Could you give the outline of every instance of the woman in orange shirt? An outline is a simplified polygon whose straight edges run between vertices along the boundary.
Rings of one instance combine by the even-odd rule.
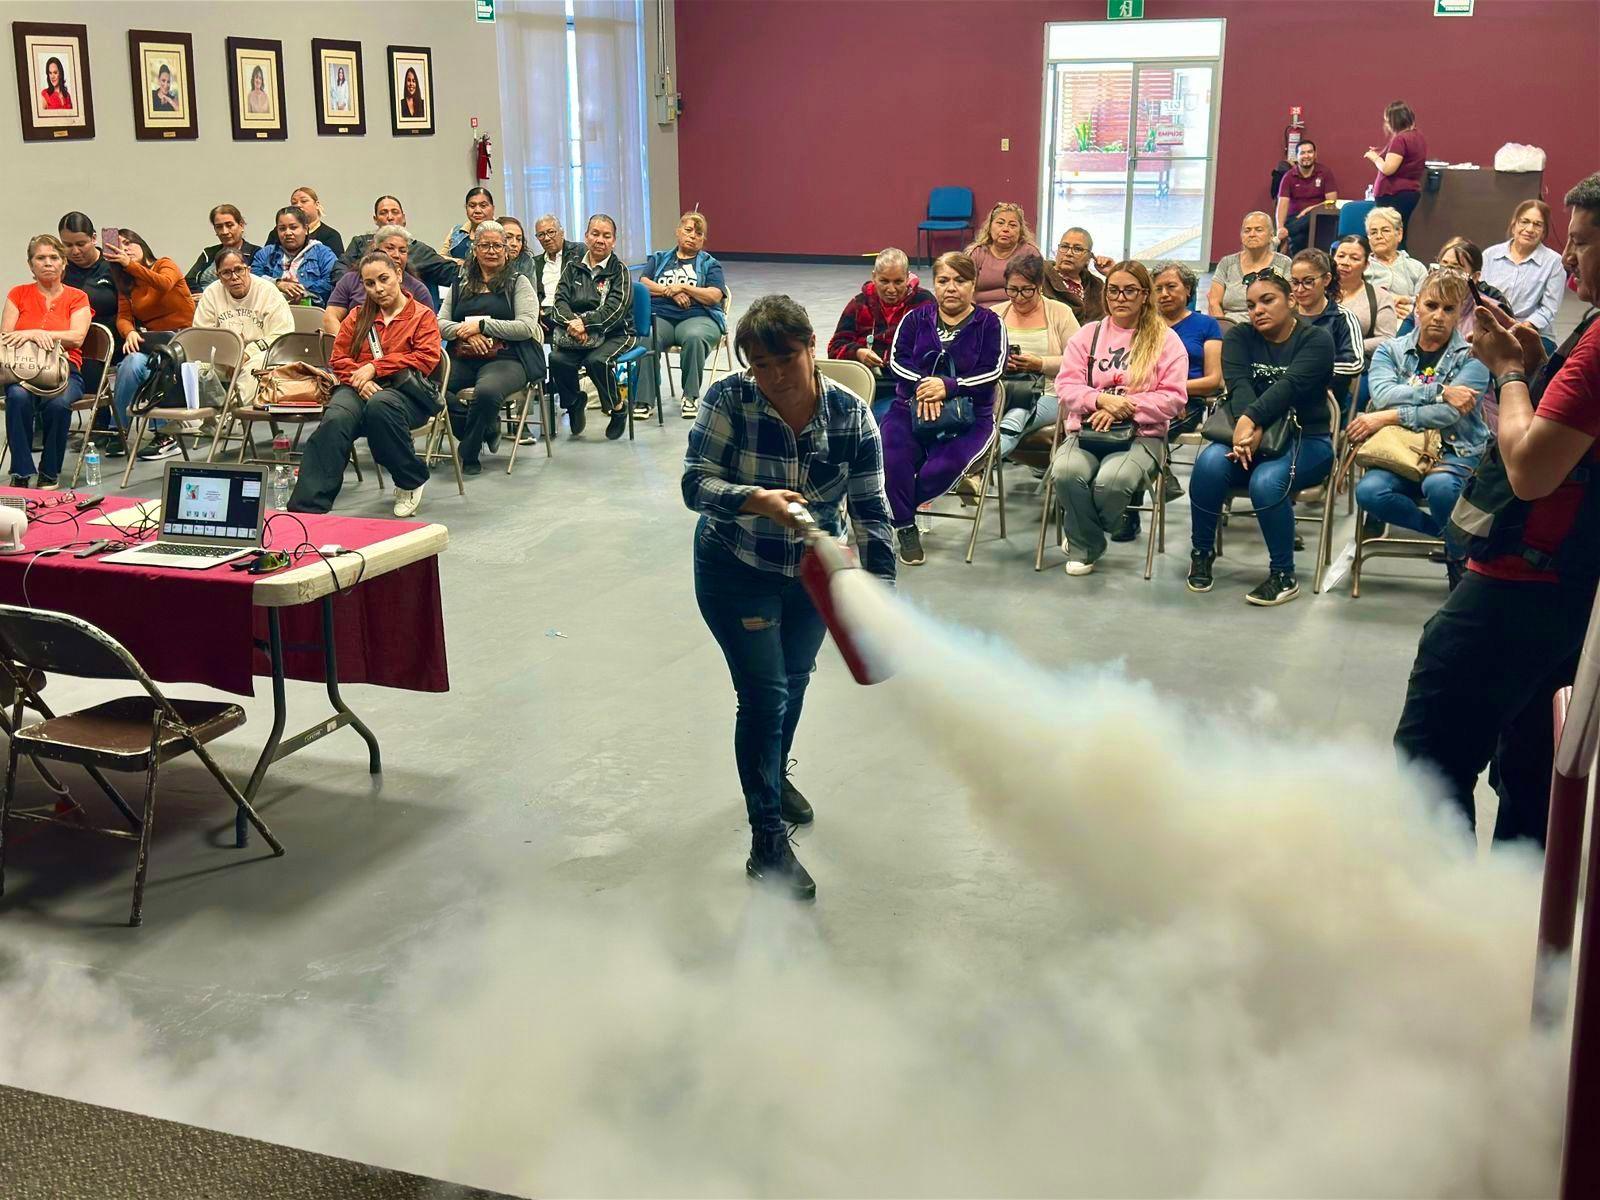
[[[195,305],[181,269],[171,258],[157,258],[145,240],[133,230],[121,229],[120,242],[105,246],[102,253],[112,264],[119,297],[116,327],[126,355],[118,365],[113,400],[120,429],[128,429],[128,406],[149,372],[145,346],[168,340],[166,335],[191,326]],[[176,439],[158,431],[138,457],[143,460],[163,459],[180,453]]]
[[[11,487],[28,487],[35,469],[32,449],[35,409],[41,410],[44,428],[44,445],[39,467],[39,487],[55,488],[65,454],[72,405],[83,396],[81,347],[93,317],[87,293],[64,284],[66,249],[55,235],[41,234],[28,241],[28,260],[35,282],[17,286],[8,293],[0,322],[0,343],[15,346],[32,343],[44,350],[65,347],[71,366],[67,387],[60,395],[43,400],[16,383],[5,388],[5,417],[12,462]]]

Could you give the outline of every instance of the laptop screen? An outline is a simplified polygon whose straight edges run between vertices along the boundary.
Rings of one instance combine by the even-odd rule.
[[[253,543],[256,538],[261,515],[262,479],[259,471],[232,471],[198,466],[173,466],[169,468],[162,518],[162,534],[169,536],[193,536]]]

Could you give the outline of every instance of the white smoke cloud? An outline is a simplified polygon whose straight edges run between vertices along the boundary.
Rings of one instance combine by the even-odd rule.
[[[403,971],[407,1016],[398,1029],[340,1029],[290,1013],[194,1067],[174,1068],[113,991],[65,968],[26,964],[0,992],[0,1079],[519,1194],[658,1195],[1532,1196],[1553,1194],[1563,1096],[1564,1039],[1528,1029],[1538,874],[1533,857],[1503,850],[1477,862],[1468,832],[1378,745],[1219,724],[1108,672],[1055,677],[917,616],[854,574],[846,608],[900,677],[857,696],[866,722],[901,715],[896,745],[922,744],[968,784],[976,811],[994,838],[1054,889],[1062,932],[1020,969],[994,973],[955,932],[890,948],[872,973],[837,960],[817,912],[756,893],[735,927],[683,897],[647,915],[620,899],[470,920],[422,949]],[[844,818],[831,818],[829,838],[847,837]]]

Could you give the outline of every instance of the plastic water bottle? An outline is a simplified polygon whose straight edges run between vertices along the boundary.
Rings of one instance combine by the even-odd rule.
[[[273,441],[274,462],[270,479],[272,507],[278,510],[284,510],[292,493],[295,482],[295,472],[290,460],[290,440],[286,434],[278,434]]]
[[[85,485],[90,488],[101,486],[101,461],[97,447],[91,442],[84,457]]]

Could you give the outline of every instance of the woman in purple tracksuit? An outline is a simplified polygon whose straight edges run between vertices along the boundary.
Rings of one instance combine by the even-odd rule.
[[[974,306],[977,269],[968,255],[954,252],[941,255],[934,264],[933,291],[937,304],[913,310],[899,322],[887,364],[897,380],[897,396],[882,422],[885,488],[896,532],[899,560],[906,565],[920,565],[926,560],[915,521],[917,506],[947,493],[987,450],[993,433],[996,385],[1006,364],[1008,341],[1002,321],[990,310]],[[972,398],[973,423],[963,430],[933,435],[916,433],[914,417],[935,420],[948,400],[963,396]]]

